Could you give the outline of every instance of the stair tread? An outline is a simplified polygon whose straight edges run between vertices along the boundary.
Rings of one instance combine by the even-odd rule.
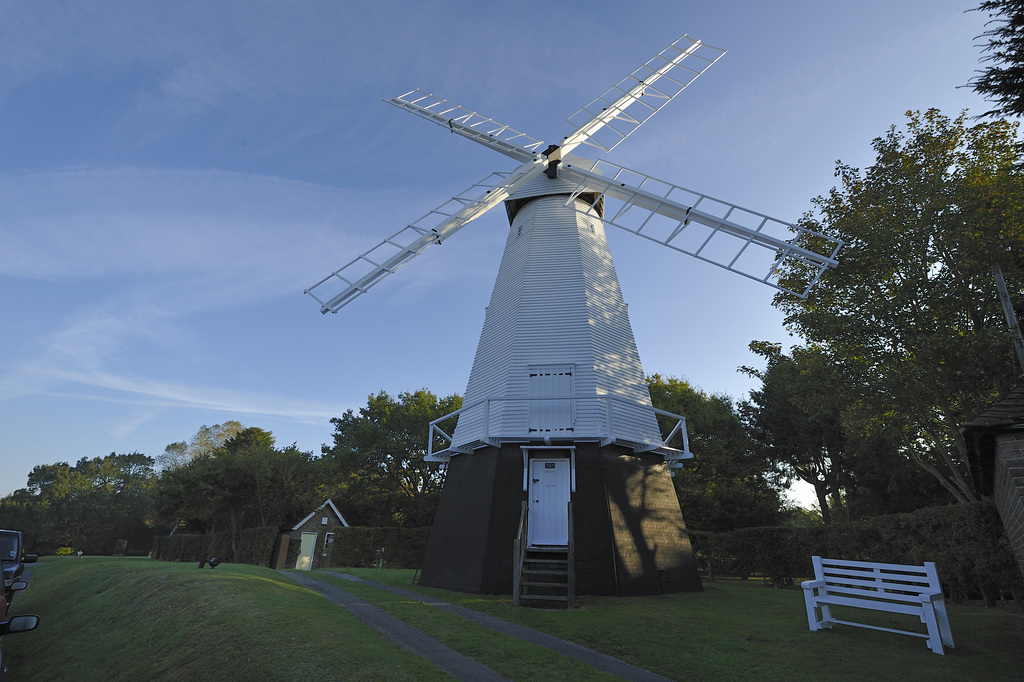
[[[560,583],[541,582],[531,581],[524,581],[521,586],[535,587],[556,588],[565,593],[568,584],[564,582]]]

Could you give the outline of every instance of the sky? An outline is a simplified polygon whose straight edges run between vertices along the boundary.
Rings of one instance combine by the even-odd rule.
[[[418,87],[548,142],[571,131],[564,119],[685,33],[729,53],[606,158],[644,173],[792,223],[812,209],[812,199],[832,189],[837,159],[863,169],[874,160],[870,144],[913,109],[982,114],[987,104],[965,85],[980,67],[978,42],[986,17],[968,10],[979,3],[942,0],[778,1],[457,1],[93,2],[0,3],[0,497],[25,486],[33,466],[137,451],[157,458],[171,442],[187,441],[203,426],[233,420],[272,431],[278,443],[316,452],[332,438],[331,418],[365,405],[368,395],[428,389],[441,396],[464,391],[509,223],[499,208],[420,256],[339,313],[324,315],[302,290],[493,171],[511,170],[516,162],[381,102]],[[737,369],[760,361],[747,347],[754,340],[795,344],[771,303],[773,289],[611,228],[609,240],[645,371],[684,378],[704,391],[743,400],[758,383]]]

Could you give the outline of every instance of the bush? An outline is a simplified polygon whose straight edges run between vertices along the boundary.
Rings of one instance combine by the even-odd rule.
[[[207,534],[177,534],[169,536],[155,537],[152,558],[167,561],[179,561],[196,562],[214,557],[224,561],[234,558],[231,549],[230,535],[227,531]]]
[[[279,533],[278,527],[260,527],[242,530],[239,534],[238,545],[238,555],[235,559],[235,563],[241,563],[264,567],[270,567],[275,541]]]
[[[851,523],[840,523],[816,527],[778,527],[748,528],[726,533],[690,532],[699,566],[711,580],[724,575],[742,577],[759,576],[779,587],[813,575],[810,556],[919,565],[927,561],[935,562],[943,584],[953,598],[982,597],[988,606],[1005,594],[1020,595],[1024,582],[1011,552],[996,508],[990,501],[922,509],[912,513],[882,516]]]
[[[421,565],[430,528],[366,527],[338,528],[327,559],[331,566],[405,568],[417,568]]]

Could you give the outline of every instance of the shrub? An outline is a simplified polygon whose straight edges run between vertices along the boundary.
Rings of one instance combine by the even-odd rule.
[[[275,543],[279,530],[275,527],[260,527],[242,530],[239,534],[237,546],[239,556],[235,557],[235,563],[242,563],[269,568]]]
[[[152,558],[167,561],[183,561],[196,562],[216,557],[222,561],[234,560],[231,549],[230,534],[226,532],[205,534],[177,534],[169,536],[155,537]]]
[[[919,565],[927,561],[935,562],[943,584],[953,598],[982,597],[988,606],[1005,594],[1020,595],[1024,582],[1011,552],[996,508],[990,501],[921,509],[912,513],[882,516],[851,523],[839,523],[816,527],[779,527],[747,528],[725,533],[690,532],[698,564],[711,580],[724,575],[740,577],[761,576],[775,586],[787,585],[812,574],[810,556],[817,555],[833,558]]]
[[[374,567],[379,565],[390,568],[417,568],[421,565],[430,528],[368,527],[338,528],[327,559],[331,566]]]

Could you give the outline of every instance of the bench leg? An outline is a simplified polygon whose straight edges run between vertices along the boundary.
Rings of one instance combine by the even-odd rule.
[[[947,647],[951,648],[955,648],[954,642],[949,624],[948,617],[945,607],[944,600],[938,600],[934,604],[942,644]]]
[[[815,631],[828,628],[832,628],[833,624],[829,605],[825,604],[817,605],[814,598],[812,591],[805,589],[804,593],[805,603],[805,607],[810,631]],[[817,618],[816,608],[820,608],[822,616],[820,620]]]
[[[813,597],[806,589],[804,595],[805,603],[805,607],[807,615],[809,628],[811,632],[819,630],[819,622],[817,618]]]
[[[930,649],[935,653],[944,655],[943,644],[935,611],[931,603],[926,603],[924,607],[923,613],[920,620],[927,626],[928,638],[927,642]]]

